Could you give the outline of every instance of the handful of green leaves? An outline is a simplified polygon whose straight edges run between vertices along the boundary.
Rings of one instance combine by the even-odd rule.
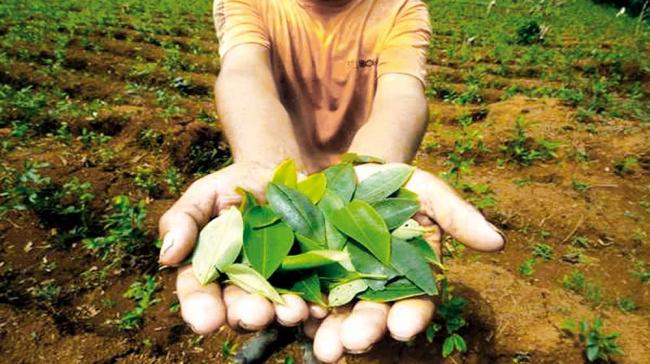
[[[438,255],[423,238],[425,229],[412,219],[420,207],[415,193],[403,188],[415,169],[406,165],[396,165],[377,172],[359,183],[353,165],[358,157],[348,156],[340,163],[298,182],[295,162],[288,160],[279,165],[266,189],[267,205],[261,205],[250,192],[240,189],[243,199],[241,206],[228,208],[201,230],[192,259],[194,274],[202,284],[207,284],[224,274],[230,282],[251,293],[259,294],[277,303],[283,304],[281,293],[296,293],[307,301],[330,307],[341,306],[356,298],[379,302],[388,302],[421,295],[437,295],[438,291],[431,265],[441,266]],[[322,291],[328,296],[325,301]]]

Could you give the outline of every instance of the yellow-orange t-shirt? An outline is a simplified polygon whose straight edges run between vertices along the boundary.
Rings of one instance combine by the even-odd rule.
[[[426,56],[431,35],[431,28],[427,7],[419,0],[214,0],[214,17],[219,43],[219,53],[222,58],[235,46],[245,43],[256,43],[269,49],[274,76],[283,104],[291,116],[295,133],[303,153],[327,158],[345,152],[358,129],[368,120],[378,78],[386,73],[401,73],[414,76],[424,83]]]

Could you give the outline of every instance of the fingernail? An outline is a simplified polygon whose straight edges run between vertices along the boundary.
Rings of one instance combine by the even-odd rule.
[[[488,222],[488,225],[496,232],[502,237],[503,241],[503,246],[502,250],[507,242],[507,240],[506,235],[498,228],[494,225],[492,223]]]
[[[174,243],[174,237],[172,233],[168,232],[164,237],[160,255],[159,260],[162,260],[163,258],[169,250],[173,247]]]

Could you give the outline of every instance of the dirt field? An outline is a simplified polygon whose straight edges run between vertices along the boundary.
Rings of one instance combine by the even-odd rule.
[[[207,337],[198,336],[182,323],[174,293],[174,272],[157,268],[156,221],[191,181],[231,162],[213,104],[212,85],[219,66],[209,1],[122,1],[119,5],[96,1],[63,0],[58,2],[5,0],[0,6],[0,350],[1,363],[172,363],[228,362],[229,354],[248,337],[226,329]],[[434,30],[429,66],[430,127],[414,164],[446,178],[508,235],[506,250],[496,254],[477,254],[447,239],[446,257],[454,293],[469,300],[464,316],[468,324],[460,332],[468,344],[468,351],[442,359],[439,337],[431,344],[423,337],[407,345],[385,340],[369,354],[345,357],[349,363],[585,363],[584,344],[561,329],[564,321],[603,318],[605,333],[620,332],[618,344],[625,354],[611,356],[616,363],[642,363],[650,361],[650,163],[650,31],[647,24],[583,0],[563,5],[501,2],[488,13],[486,3],[460,3],[430,0]],[[267,362],[301,361],[299,346],[291,337]],[[526,30],[543,31],[549,25],[543,41],[526,44]],[[533,20],[543,27],[537,30],[524,26]]]

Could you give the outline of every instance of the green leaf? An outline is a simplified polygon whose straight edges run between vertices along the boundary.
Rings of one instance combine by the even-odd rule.
[[[384,264],[390,264],[391,249],[390,240],[390,234],[384,221],[374,208],[364,201],[358,200],[354,200],[331,216],[331,220],[335,227],[344,233],[357,241],[365,247]]]
[[[399,274],[392,268],[383,264],[375,258],[363,248],[357,246],[354,242],[350,242],[346,248],[349,254],[351,262],[357,272],[371,274],[378,274],[386,276],[386,280],[382,280],[368,279],[365,281],[372,290],[380,290],[385,289],[386,281],[392,279]]]
[[[287,159],[280,164],[278,166],[274,172],[271,181],[276,184],[283,185],[292,188],[297,188],[297,170],[295,162],[291,159]]]
[[[392,238],[392,266],[400,273],[429,295],[436,295],[438,292],[432,272],[428,264],[420,254],[417,248],[407,242],[397,238]]]
[[[354,270],[348,254],[346,251],[325,250],[313,250],[302,254],[286,256],[282,262],[281,269],[286,271],[295,270],[308,269],[322,266],[330,264],[337,263],[344,267],[347,270]]]
[[[307,301],[315,303],[322,306],[327,306],[323,299],[321,291],[319,279],[317,274],[313,273],[298,281],[292,286],[291,290],[300,293],[303,299]]]
[[[466,352],[467,348],[466,343],[463,337],[455,333],[451,336],[454,343],[454,347],[460,352]]]
[[[294,189],[281,185],[273,183],[269,183],[266,194],[268,202],[274,211],[296,232],[306,237],[321,243],[325,244],[325,224],[322,212],[306,197]]]
[[[414,192],[405,188],[400,188],[394,197],[397,198],[407,199],[415,201],[419,201],[419,195]]]
[[[416,221],[412,219],[409,219],[396,229],[392,232],[392,236],[404,240],[409,240],[421,236],[425,233],[425,229]]]
[[[446,337],[443,343],[442,350],[442,354],[445,358],[449,356],[454,350],[454,342],[452,338],[452,336],[447,336],[449,337]]]
[[[354,299],[356,295],[364,291],[368,288],[367,284],[361,279],[357,279],[336,286],[331,289],[328,296],[328,302],[331,307],[336,307],[344,305],[348,303]]]
[[[596,344],[596,345],[587,347],[586,350],[587,357],[590,362],[594,362],[599,356],[600,347]]]
[[[253,206],[244,216],[244,220],[246,224],[254,228],[259,228],[267,226],[273,224],[281,218],[275,214],[271,208],[260,206]]]
[[[430,263],[444,269],[444,267],[441,262],[437,253],[425,239],[421,237],[418,237],[408,242],[416,247],[419,251],[422,257]]]
[[[407,182],[415,169],[415,168],[407,165],[399,164],[375,173],[364,180],[358,185],[354,198],[355,199],[363,200],[370,203],[376,203],[387,197],[396,191]]]
[[[251,209],[256,206],[260,206],[255,196],[250,192],[240,187],[236,187],[236,191],[242,198],[242,200],[239,209],[243,216]]]
[[[390,302],[412,297],[419,296],[426,293],[416,286],[406,278],[401,278],[399,279],[387,284],[384,289],[379,291],[369,290],[360,295],[359,298],[365,300],[377,302]]]
[[[310,201],[315,204],[320,200],[325,192],[327,184],[327,179],[323,173],[316,173],[311,175],[304,180],[298,183],[297,188],[298,191],[309,198]]]
[[[328,248],[335,250],[341,250],[347,241],[347,237],[335,228],[331,221],[331,216],[336,213],[336,211],[344,207],[344,203],[335,192],[331,191],[328,187],[318,205],[324,215],[325,221],[325,231]]]
[[[278,223],[258,229],[247,226],[244,236],[244,250],[249,263],[265,278],[269,278],[280,265],[291,249],[294,240],[294,236],[293,232],[289,226],[282,222]]]
[[[274,302],[284,305],[284,301],[278,293],[262,275],[252,268],[243,264],[232,264],[223,268],[223,272],[227,275],[230,281],[244,290],[250,293],[258,294],[267,298]]]
[[[216,279],[223,268],[235,261],[241,250],[243,243],[243,231],[244,229],[242,216],[239,210],[233,206],[221,212],[221,215],[206,224],[199,234],[196,247],[192,257],[193,272],[200,283],[204,285]]]
[[[388,229],[393,229],[398,227],[404,223],[419,211],[420,207],[419,203],[410,199],[398,198],[389,198],[373,204],[373,206],[386,222]]]
[[[316,241],[298,233],[295,233],[295,236],[299,243],[300,249],[302,252],[306,252],[314,250],[324,250],[326,247],[326,245],[322,243]]]
[[[372,163],[383,164],[386,162],[381,158],[372,156],[364,155],[360,155],[356,153],[346,153],[341,156],[341,163],[350,163],[359,164]]]
[[[357,176],[351,163],[341,163],[328,168],[323,171],[327,179],[327,189],[337,194],[340,199],[345,202],[349,202],[353,196],[357,183]]]

